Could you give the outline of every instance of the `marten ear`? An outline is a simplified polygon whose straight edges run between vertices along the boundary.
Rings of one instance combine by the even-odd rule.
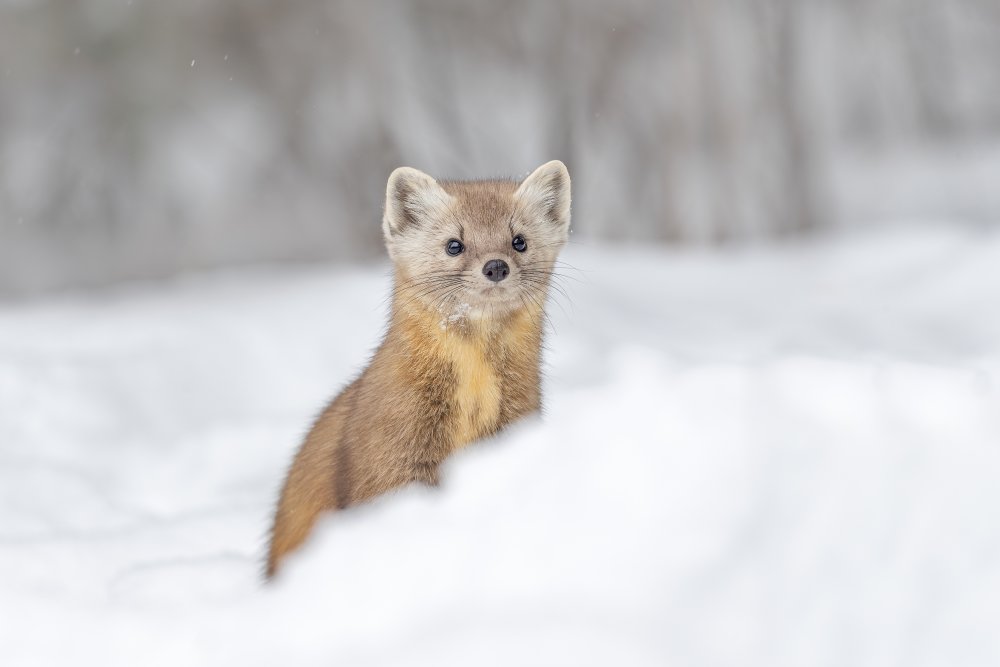
[[[548,222],[562,231],[568,230],[570,219],[571,185],[568,171],[561,161],[553,160],[539,167],[520,184],[515,193],[515,198],[530,212],[536,217]]]
[[[433,178],[419,170],[408,167],[399,167],[393,171],[388,180],[383,221],[383,230],[386,242],[391,247],[393,239],[414,227],[418,227],[429,218],[441,213],[448,205],[451,198]]]

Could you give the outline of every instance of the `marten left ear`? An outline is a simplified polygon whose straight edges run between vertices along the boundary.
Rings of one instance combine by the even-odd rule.
[[[517,200],[536,216],[548,222],[564,232],[568,230],[570,219],[571,185],[567,168],[560,160],[553,160],[539,167],[520,184],[514,195]]]
[[[408,167],[399,167],[393,171],[388,180],[383,221],[383,230],[386,242],[391,254],[394,240],[412,228],[418,227],[446,211],[452,197],[430,176],[419,170]]]

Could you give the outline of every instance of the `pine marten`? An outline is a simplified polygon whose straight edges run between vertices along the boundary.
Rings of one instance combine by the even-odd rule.
[[[562,161],[550,161],[521,181],[501,180],[440,182],[415,168],[399,167],[388,177],[382,230],[395,269],[389,329],[367,368],[323,410],[299,450],[288,473],[275,514],[266,569],[268,579],[274,576],[283,558],[303,543],[321,512],[343,509],[414,481],[436,486],[439,466],[448,455],[478,439],[493,435],[510,423],[540,409],[540,356],[545,302],[556,256],[567,241],[570,222],[570,177]]]

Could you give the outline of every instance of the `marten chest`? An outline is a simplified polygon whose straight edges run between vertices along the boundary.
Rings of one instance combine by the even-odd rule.
[[[454,382],[449,398],[449,424],[453,449],[459,449],[473,441],[493,433],[501,426],[500,421],[503,384],[499,360],[479,341],[458,336],[448,336],[443,342],[441,350],[451,367]]]
[[[526,311],[501,322],[485,323],[468,322],[442,327],[439,319],[429,314],[402,321],[398,340],[407,354],[399,356],[405,365],[398,370],[426,388],[429,410],[434,413],[435,441],[449,452],[460,449],[474,441],[494,434],[513,420],[537,408],[539,395],[539,358],[540,336],[537,313]]]

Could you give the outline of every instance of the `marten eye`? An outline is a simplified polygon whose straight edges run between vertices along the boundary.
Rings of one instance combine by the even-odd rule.
[[[512,246],[516,251],[521,252],[525,252],[527,247],[526,241],[522,235],[518,235],[514,237],[512,242]]]
[[[456,256],[463,252],[465,248],[463,244],[459,240],[455,239],[448,240],[446,247],[446,252],[452,256]]]

